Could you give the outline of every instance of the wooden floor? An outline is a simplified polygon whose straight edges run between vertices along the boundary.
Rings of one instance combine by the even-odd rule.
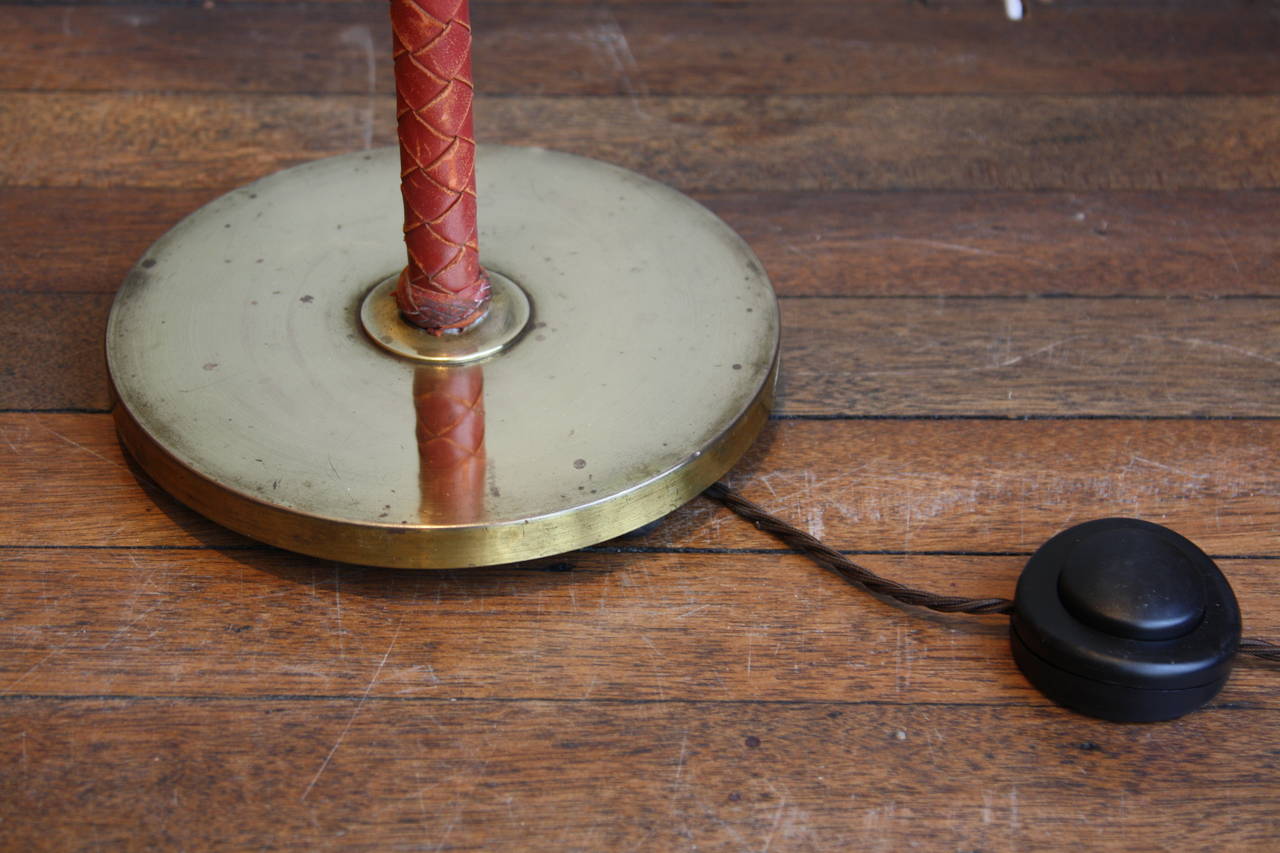
[[[1007,619],[924,615],[865,596],[702,498],[636,535],[530,566],[438,574],[367,570],[290,555],[216,528],[160,493],[120,454],[108,412],[101,338],[112,294],[143,250],[187,212],[233,187],[293,163],[393,142],[393,99],[384,2],[204,2],[0,4],[0,845],[3,849],[772,850],[1280,849],[1280,670],[1242,661],[1212,706],[1174,723],[1125,727],[1059,710],[1026,684],[1008,656]],[[729,479],[745,494],[888,575],[946,593],[1009,595],[1027,555],[1056,530],[1095,516],[1132,515],[1171,525],[1213,554],[1239,594],[1249,636],[1280,636],[1280,3],[1077,0],[1030,4],[1025,22],[1008,23],[998,1],[475,2],[478,135],[487,141],[546,146],[614,161],[690,192],[737,228],[761,256],[782,298],[785,388],[768,431]]]

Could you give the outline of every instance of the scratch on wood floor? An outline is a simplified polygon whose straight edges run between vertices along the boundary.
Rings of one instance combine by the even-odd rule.
[[[766,853],[770,850],[780,824],[788,802],[785,792],[780,796],[778,806],[775,811],[771,827],[762,849],[762,853]]]
[[[112,634],[108,641],[101,647],[102,651],[108,649],[120,640],[126,633],[152,613],[160,608],[161,604],[160,603],[148,608],[133,618],[125,625]]]
[[[655,683],[659,696],[659,700],[665,700],[664,681],[662,670],[659,665],[662,657],[653,641],[646,635],[642,635],[642,639],[649,648],[653,662],[652,667],[656,676]]]
[[[2,438],[11,451],[16,455],[22,455],[10,438],[6,429],[0,427],[0,438]]]
[[[973,368],[974,371],[985,369],[994,369],[1012,366],[1035,357],[1055,350],[1065,344],[1081,339],[1084,335],[1074,335],[1051,342],[1028,353],[1003,358],[990,365],[983,368]]]
[[[897,236],[890,236],[882,239],[889,242],[898,242],[950,251],[987,256],[1008,256],[1008,254],[966,245],[942,241],[920,238],[912,238]]]
[[[60,440],[71,446],[118,468],[128,470],[123,464],[107,457],[100,453],[77,442],[49,427],[45,424],[35,415],[30,415],[33,421],[40,427]]]
[[[449,837],[457,825],[462,806],[455,801],[452,805],[453,810],[433,850],[437,853],[446,849],[446,844]]]
[[[1212,230],[1226,252],[1229,261],[1234,269],[1236,276],[1236,280],[1238,284],[1245,284],[1245,279],[1233,250],[1219,227],[1213,226]]]
[[[375,685],[398,639],[403,624],[402,620],[397,626],[387,650],[376,668],[366,688],[342,731],[327,754],[313,777],[306,787],[300,799],[304,802],[329,765],[334,755],[342,744]]]
[[[865,241],[870,243],[881,242],[895,242],[921,246],[945,251],[1001,258],[1013,258],[1033,266],[1046,266],[1043,262],[1036,259],[1015,253],[995,251],[957,243],[921,238],[912,238],[897,236],[887,236],[874,240]]]
[[[1056,340],[1028,352],[1016,355],[1006,355],[999,352],[993,353],[991,363],[959,367],[942,367],[929,365],[875,370],[858,371],[849,375],[855,378],[890,376],[909,376],[925,374],[940,376],[960,376],[1000,370],[1015,366],[1041,355],[1052,352],[1066,344],[1085,338],[1085,335],[1073,335]],[[789,375],[822,375],[822,371],[802,368],[792,368]]]
[[[904,626],[897,626],[896,631],[896,657],[895,690],[900,694],[908,691],[911,687],[914,659],[913,644]]]
[[[639,98],[649,94],[644,81],[638,81],[633,77],[638,71],[638,65],[622,26],[612,10],[604,6],[599,13],[600,22],[587,37],[570,37],[587,43],[589,47],[609,64],[623,90],[628,96],[634,110],[641,115],[645,114],[640,105]]]
[[[1165,464],[1157,462],[1135,454],[1130,454],[1130,464],[1125,468],[1132,468],[1135,463],[1142,464],[1155,468],[1195,479],[1205,479],[1209,478],[1209,474],[1198,473],[1189,471]]]
[[[339,36],[340,43],[354,46],[362,50],[365,59],[366,81],[366,104],[362,111],[363,116],[363,148],[367,150],[372,147],[374,135],[374,120],[377,107],[375,45],[370,27],[364,24],[345,28]]]
[[[763,853],[767,853],[770,850],[784,811],[786,805],[786,801],[782,800],[775,811],[773,822],[768,835],[765,840],[765,843],[762,849]]]
[[[70,641],[64,644],[49,651],[45,656],[41,658],[32,665],[17,678],[8,685],[0,695],[6,695],[10,693],[29,676],[48,660],[68,645]]]
[[[1136,335],[1136,339],[1188,345],[1193,348],[1204,347],[1218,349],[1237,354],[1271,364],[1280,365],[1280,359],[1237,346],[1221,342],[1197,338],[1189,338],[1155,335]]]
[[[426,787],[423,783],[420,769],[415,767],[414,774],[419,787],[417,791],[419,808],[425,828],[430,818],[426,805],[424,795]]]
[[[422,666],[426,671],[428,676],[431,680],[432,685],[438,685],[442,683],[442,681],[436,673],[432,664],[427,663]]]
[[[804,471],[804,491],[801,500],[801,506],[804,510],[807,517],[808,533],[818,539],[822,539],[825,535],[825,506],[814,497],[818,494],[819,485],[816,477],[812,471]]]
[[[339,642],[340,658],[345,659],[346,654],[344,637],[345,631],[343,626],[340,585],[340,569],[335,565],[334,569],[335,595],[335,607],[337,627],[337,634]]]

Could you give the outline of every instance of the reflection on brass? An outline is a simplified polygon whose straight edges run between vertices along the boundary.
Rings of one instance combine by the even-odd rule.
[[[477,365],[446,367],[436,366],[416,368],[413,386],[413,405],[415,413],[415,436],[419,452],[420,520],[428,524],[453,523],[472,523],[483,519],[485,474],[484,430],[484,387],[483,368]]]
[[[410,399],[429,396],[433,366],[373,343],[361,318],[368,292],[401,267],[397,153],[391,149],[332,158],[285,171],[213,201],[162,237],[131,272],[115,300],[107,330],[108,369],[119,400],[114,411],[121,439],[147,473],[178,499],[221,524],[280,547],[345,562],[412,568],[450,568],[507,563],[569,551],[631,531],[679,507],[728,470],[767,421],[777,364],[779,323],[775,297],[757,259],[727,226],[699,205],[662,185],[607,164],[546,151],[481,146],[479,232],[486,268],[507,273],[528,296],[530,315],[522,330],[481,362],[444,368],[454,397],[483,403],[483,443],[474,423],[475,463],[446,478],[428,476],[442,456],[416,436],[423,421]]]

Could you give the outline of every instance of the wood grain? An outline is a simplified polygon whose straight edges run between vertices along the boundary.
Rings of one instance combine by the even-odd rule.
[[[0,294],[0,334],[9,357],[0,359],[0,407],[23,409],[103,409],[110,404],[104,357],[103,334],[111,300],[110,294]]]
[[[1137,516],[1175,527],[1213,554],[1280,556],[1280,504],[1271,459],[1280,440],[1280,420],[1196,421],[1178,419],[1098,421],[1046,420],[776,421],[728,479],[749,497],[839,548],[863,551],[1029,553],[1053,533],[1089,518],[1118,515]],[[6,506],[22,506],[0,530],[0,546],[55,548],[68,543],[96,547],[247,547],[250,542],[200,519],[154,489],[123,459],[108,415],[0,414],[0,497]],[[610,547],[674,549],[778,548],[777,542],[707,501],[698,500],[638,534],[612,542]]]
[[[10,187],[0,191],[0,274],[0,292],[68,292],[115,293],[127,271],[161,235],[189,213],[220,194],[211,190],[142,189],[124,188],[96,190],[77,187],[36,189]]]
[[[1177,825],[1180,849],[1223,849],[1218,822],[1231,824],[1235,849],[1267,850],[1280,832],[1275,806],[1277,732],[1274,712],[1227,710],[1205,712],[1197,722],[1135,729],[1094,724],[1050,709],[873,705],[841,703],[623,704],[366,701],[355,698],[301,702],[94,699],[3,703],[4,800],[25,807],[26,819],[2,824],[0,839],[9,848],[76,846],[90,835],[103,846],[316,849],[487,849],[495,838],[516,839],[523,848],[564,850],[683,849],[907,850],[914,844],[956,849],[1053,849],[1068,833],[1076,847],[1126,847],[1125,839],[1163,839]],[[381,680],[376,661],[360,669],[371,685]]]
[[[852,3],[798,4],[621,4],[473,3],[479,91],[488,95],[664,95],[685,93],[692,78],[703,95],[753,94],[1158,93],[1275,93],[1280,75],[1280,23],[1263,4],[1097,9],[1041,8],[1020,26],[1012,26],[992,3],[948,8],[918,3]],[[381,4],[307,4],[302,15],[296,5],[164,5],[150,4],[70,5],[53,14],[46,7],[0,7],[0,27],[12,33],[14,49],[0,56],[0,88],[35,90],[391,94],[388,15]],[[1188,52],[1201,58],[1196,65],[1181,60]]]
[[[1190,296],[1280,295],[1280,244],[1275,239],[1275,221],[1280,199],[1274,192],[1234,191],[1167,194],[1151,192],[1016,193],[1010,192],[704,192],[698,197],[742,235],[761,258],[780,296],[985,296],[989,295]],[[6,245],[0,291],[114,293],[129,268],[166,229],[217,194],[214,190],[51,188],[9,188],[0,194],[0,244]],[[77,239],[53,243],[46,235],[73,232]]]
[[[1280,412],[1268,398],[1280,365],[1280,316],[1266,300],[1152,302],[1126,299],[888,300],[827,299],[783,301],[785,382],[779,409],[783,414],[906,415],[1118,415],[1271,416]],[[844,369],[830,370],[833,358]]]
[[[782,300],[783,336],[782,386],[776,411],[785,415],[824,416],[948,415],[1017,416],[1065,414],[1075,416],[1114,415],[1242,417],[1280,416],[1280,400],[1271,393],[1280,365],[1280,318],[1269,299],[1188,300],[1110,299],[923,299],[830,298]],[[104,410],[110,403],[100,340],[110,302],[106,294],[0,294],[0,372],[9,380],[0,389],[0,408],[48,410]],[[30,359],[30,352],[47,352],[47,358]]]
[[[1280,247],[1274,237],[1280,197],[1270,192],[1155,193],[1109,192],[815,192],[705,194],[701,199],[739,231],[760,257],[781,296],[957,296],[1070,294],[1084,296],[1224,296],[1280,293]]]
[[[1280,147],[1280,96],[1203,96],[1199,97],[998,96],[908,97],[535,97],[478,99],[475,130],[481,141],[541,146],[609,160],[689,191],[861,190],[1128,190],[1273,189],[1280,186],[1280,170],[1270,153]],[[6,158],[0,162],[0,184],[14,186],[232,187],[289,165],[393,141],[392,105],[389,97],[189,94],[4,92],[0,94],[0,138],[12,140]],[[43,141],[52,137],[69,150],[94,150],[98,156],[78,159],[74,167],[48,156]]]
[[[1211,707],[1169,724],[1119,727],[1050,706],[1011,665],[1004,619],[927,616],[866,596],[703,498],[629,537],[524,566],[430,574],[360,569],[286,554],[215,527],[160,493],[121,455],[107,414],[100,332],[112,291],[148,245],[198,204],[284,166],[393,141],[384,2],[163,2],[0,3],[0,409],[0,620],[0,849],[855,850],[1273,850],[1280,846],[1277,669],[1243,661]],[[615,161],[698,195],[756,247],[782,293],[786,340],[782,413],[729,478],[750,497],[886,575],[941,592],[1008,595],[1028,554],[1054,532],[1086,518],[1129,514],[1171,525],[1213,553],[1240,596],[1248,634],[1280,640],[1280,489],[1275,472],[1280,106],[1276,3],[1187,0],[1056,0],[1009,24],[995,0],[739,2],[475,0],[482,140],[557,148]]]
[[[522,568],[439,573],[341,567],[278,551],[51,550],[0,549],[6,584],[0,651],[0,695],[307,696],[628,701],[882,701],[1050,706],[1020,675],[1009,654],[1006,617],[941,617],[879,601],[796,555],[762,554],[574,554]],[[1025,556],[872,556],[859,558],[873,569],[944,593],[1011,594]],[[1275,635],[1280,625],[1261,610],[1280,593],[1273,560],[1221,560],[1246,614],[1251,634]],[[1219,703],[1280,711],[1272,670],[1250,661],[1238,666]],[[376,685],[367,684],[373,667],[381,668]]]

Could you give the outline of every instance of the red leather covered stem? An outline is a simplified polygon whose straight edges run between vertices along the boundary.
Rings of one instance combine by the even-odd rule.
[[[391,0],[398,129],[401,157],[401,184],[405,215],[404,233],[409,262],[398,283],[397,300],[402,313],[410,322],[436,334],[466,327],[484,315],[489,299],[489,282],[479,263],[476,225],[475,152],[472,112],[471,39],[468,0]]]

